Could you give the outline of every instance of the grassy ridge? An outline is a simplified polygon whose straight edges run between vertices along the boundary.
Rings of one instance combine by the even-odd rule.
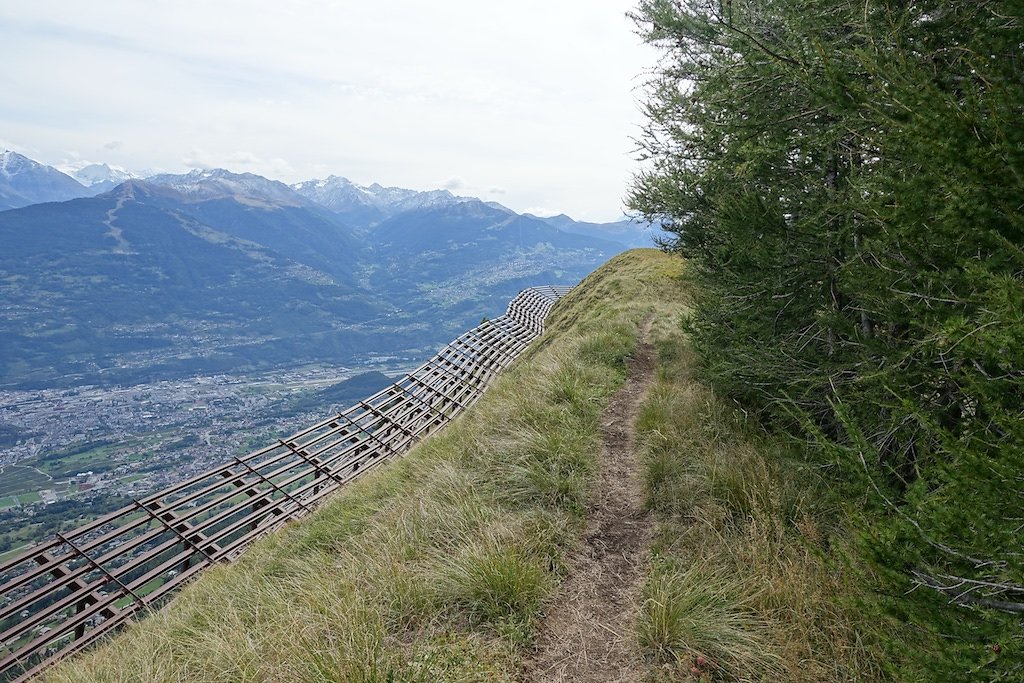
[[[659,352],[659,372],[636,425],[646,460],[645,489],[657,528],[635,633],[651,681],[872,681],[885,679],[853,603],[858,591],[842,561],[842,514],[813,469],[694,379],[693,359],[679,324],[689,299],[680,258],[640,249],[614,258],[557,306],[544,335],[467,414],[399,460],[346,488],[313,516],[256,545],[237,564],[211,569],[165,610],[102,647],[51,672],[50,681],[362,681],[509,681],[518,679],[553,588],[566,574],[566,554],[580,538],[588,494],[595,477],[601,412],[625,375],[625,364],[644,328]]]
[[[640,323],[653,314],[670,330],[680,311],[680,260],[649,250],[626,253],[599,270],[559,305],[549,322],[550,333],[497,382],[471,412],[403,458],[346,489],[313,516],[258,544],[237,564],[211,569],[167,608],[102,647],[49,673],[50,681],[501,681],[515,678],[524,647],[531,644],[545,598],[564,572],[563,554],[578,537],[599,439],[598,418],[609,396],[624,378],[624,360],[635,347]]]

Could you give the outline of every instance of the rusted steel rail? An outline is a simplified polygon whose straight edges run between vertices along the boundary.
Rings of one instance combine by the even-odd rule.
[[[440,428],[478,399],[491,379],[504,368],[543,331],[545,319],[555,301],[568,291],[568,287],[541,287],[524,290],[509,305],[505,315],[483,323],[457,338],[424,364],[384,390],[289,437],[243,457],[232,460],[40,544],[0,565],[0,681],[24,681],[130,620],[167,602],[173,592],[211,564],[234,559],[254,540],[313,510],[326,496],[374,466],[405,451],[418,440]]]

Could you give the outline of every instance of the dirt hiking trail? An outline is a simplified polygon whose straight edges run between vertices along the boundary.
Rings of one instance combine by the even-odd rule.
[[[559,588],[549,607],[536,652],[526,664],[522,681],[528,683],[586,682],[607,683],[641,680],[646,668],[636,652],[632,626],[635,618],[640,585],[650,544],[650,521],[643,505],[642,466],[635,440],[635,423],[643,400],[653,380],[656,361],[654,348],[649,343],[641,343],[627,364],[628,374],[626,382],[612,397],[601,418],[602,443],[599,458],[600,475],[587,512],[587,522],[581,545],[569,560],[570,574]]]

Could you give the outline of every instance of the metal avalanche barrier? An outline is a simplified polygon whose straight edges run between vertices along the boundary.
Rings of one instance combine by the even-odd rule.
[[[310,512],[326,497],[367,470],[407,450],[421,438],[441,428],[478,399],[490,381],[542,333],[551,306],[570,289],[550,286],[526,289],[511,301],[504,316],[485,322],[454,340],[429,361],[382,391],[283,440],[177,484],[34,547],[0,565],[0,681],[24,681],[134,618],[166,603],[173,592],[211,564],[233,560],[258,538]]]

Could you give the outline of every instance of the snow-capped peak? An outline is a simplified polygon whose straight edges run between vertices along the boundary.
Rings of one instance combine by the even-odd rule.
[[[116,185],[131,179],[139,178],[139,176],[123,168],[102,163],[94,163],[69,171],[70,175],[87,187],[91,187],[98,184]]]
[[[347,214],[358,214],[358,219],[371,223],[408,210],[444,206],[473,200],[473,198],[456,196],[446,190],[419,191],[396,187],[386,187],[376,183],[366,186],[357,184],[343,177],[332,175],[324,179],[311,180],[291,185],[292,189],[307,198],[335,212]]]
[[[222,198],[231,198],[244,203],[267,208],[278,206],[296,206],[309,205],[308,201],[286,185],[251,173],[238,174],[219,169],[196,169],[184,174],[160,174],[146,178],[146,182],[171,188],[193,201],[203,201]]]
[[[43,168],[43,165],[28,158],[16,152],[9,150],[4,150],[0,155],[0,175],[9,178],[26,170],[36,168]]]
[[[77,181],[53,167],[40,163],[13,151],[7,150],[0,153],[0,211],[45,202],[63,201],[88,195],[88,191]]]

